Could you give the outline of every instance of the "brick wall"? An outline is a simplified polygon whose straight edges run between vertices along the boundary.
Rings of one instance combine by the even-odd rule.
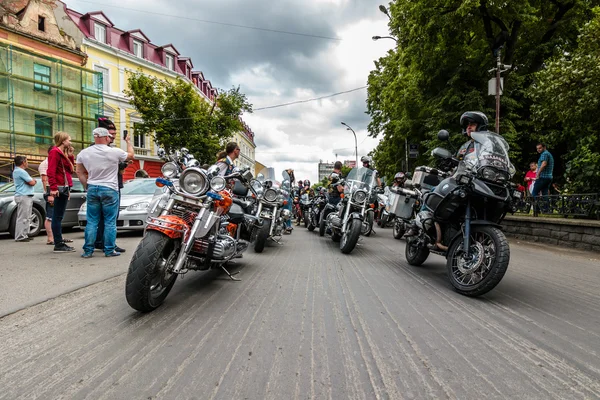
[[[538,242],[553,245],[600,252],[600,221],[553,218],[540,218],[521,216],[507,216],[501,224],[506,235],[512,237],[522,240]]]

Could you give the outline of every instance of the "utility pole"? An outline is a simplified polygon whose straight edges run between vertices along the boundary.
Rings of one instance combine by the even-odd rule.
[[[500,93],[501,83],[500,85],[501,79],[501,49],[498,49],[497,53],[496,66],[496,109],[495,128],[495,132],[499,135],[500,117]]]

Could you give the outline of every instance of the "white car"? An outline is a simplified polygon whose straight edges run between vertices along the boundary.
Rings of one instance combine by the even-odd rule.
[[[167,189],[156,187],[156,178],[138,178],[126,182],[121,190],[121,197],[119,214],[117,222],[117,230],[139,230],[141,231],[145,229],[149,206],[155,194],[161,194]],[[87,206],[86,201],[81,207],[78,214],[79,226],[84,229],[87,222],[86,216]]]

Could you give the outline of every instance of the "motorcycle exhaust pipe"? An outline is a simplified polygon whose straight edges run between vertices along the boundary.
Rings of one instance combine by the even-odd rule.
[[[444,245],[441,243],[442,237],[441,227],[439,223],[437,222],[435,222],[436,234],[436,242],[435,244],[437,248],[443,251],[448,251],[448,247]]]

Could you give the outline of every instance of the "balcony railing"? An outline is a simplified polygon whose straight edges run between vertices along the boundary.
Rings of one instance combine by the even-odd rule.
[[[134,148],[134,154],[137,155],[147,156],[151,155],[151,151],[150,149],[142,148]]]

